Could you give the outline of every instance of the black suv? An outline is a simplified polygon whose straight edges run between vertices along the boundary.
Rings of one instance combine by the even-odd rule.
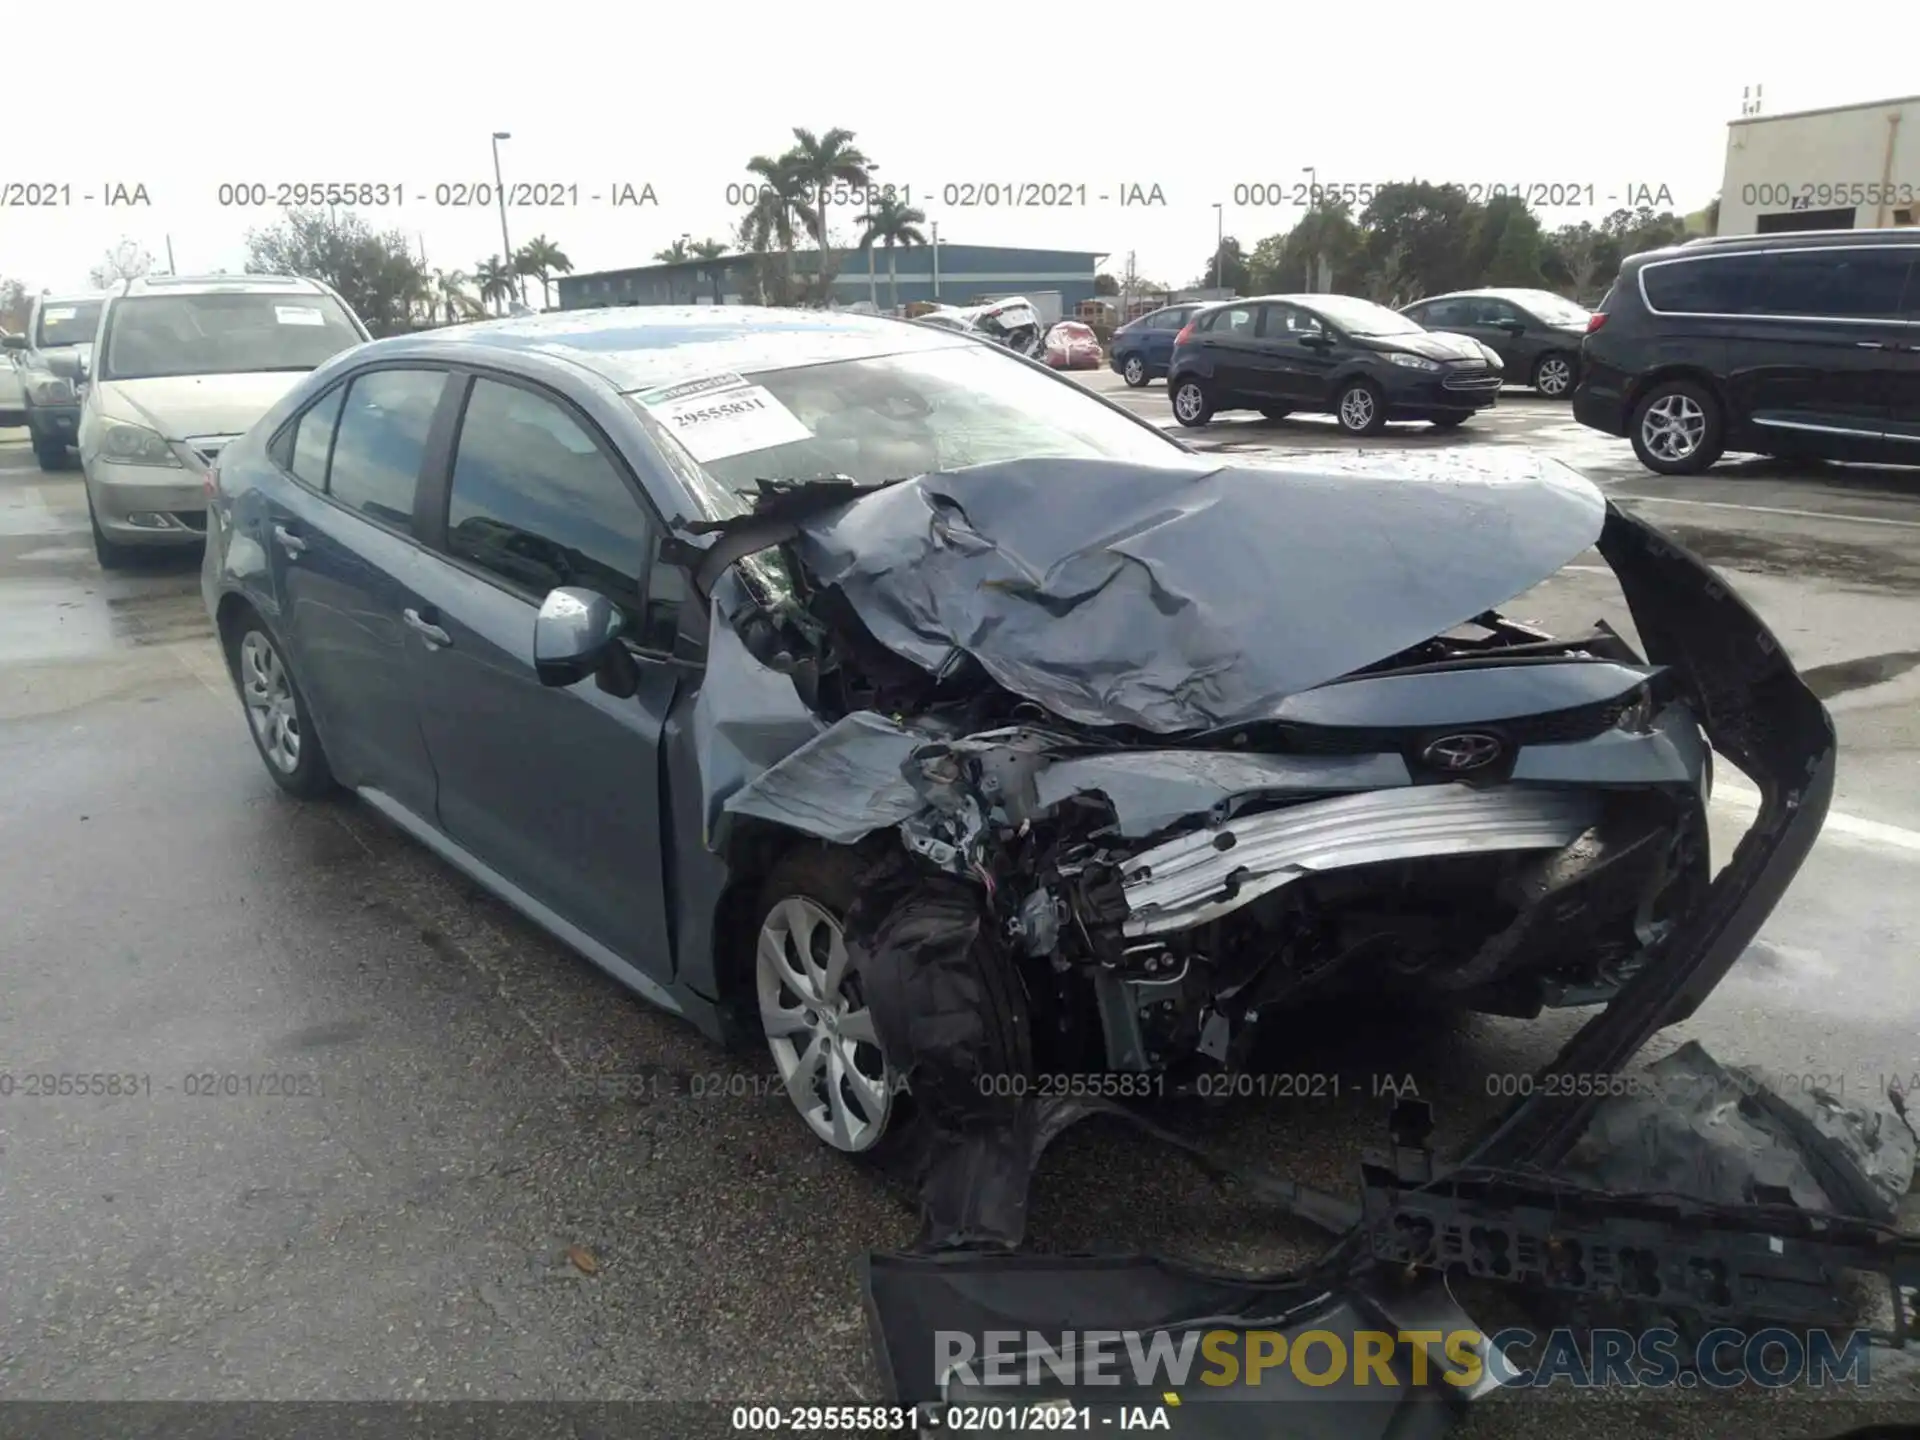
[[[1496,401],[1501,383],[1501,361],[1491,349],[1466,336],[1431,333],[1397,312],[1357,297],[1323,294],[1256,297],[1217,304],[1202,311],[1177,334],[1169,369],[1169,392],[1176,419],[1185,426],[1204,426],[1218,410],[1255,409],[1273,421],[1295,412],[1333,413],[1343,430],[1353,435],[1375,435],[1388,420],[1423,420],[1448,429]]]
[[[1630,440],[1642,464],[1661,474],[1699,474],[1728,450],[1787,457],[1920,465],[1920,231],[1894,230],[1790,233],[1700,241],[1628,258],[1589,327],[1573,402],[1573,414],[1583,424]]]

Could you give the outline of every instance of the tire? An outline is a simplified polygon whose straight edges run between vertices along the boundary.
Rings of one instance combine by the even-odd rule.
[[[228,628],[227,657],[254,743],[268,774],[283,791],[300,799],[316,799],[334,788],[335,782],[318,734],[311,725],[309,707],[277,640],[251,608],[242,612]]]
[[[1464,415],[1456,416],[1437,417],[1431,418],[1429,422],[1434,429],[1451,431],[1463,425],[1469,417]]]
[[[1148,384],[1149,377],[1146,365],[1142,357],[1136,354],[1127,357],[1122,366],[1122,378],[1129,387],[1140,388]]]
[[[1341,429],[1349,435],[1366,436],[1377,434],[1385,425],[1385,406],[1379,388],[1369,380],[1359,379],[1343,384],[1335,400],[1335,415]]]
[[[1275,423],[1283,421],[1292,413],[1290,409],[1284,408],[1262,408],[1260,412],[1268,422]]]
[[[1200,379],[1189,377],[1170,384],[1170,397],[1175,417],[1184,427],[1199,428],[1208,424],[1214,415],[1215,402],[1210,390]]]
[[[1659,474],[1688,475],[1701,473],[1717,461],[1723,450],[1724,417],[1720,401],[1704,386],[1692,380],[1676,379],[1655,382],[1635,406],[1628,434],[1637,457],[1645,467]]]
[[[808,846],[789,853],[774,866],[761,890],[750,935],[750,966],[761,1025],[772,1060],[801,1119],[823,1144],[852,1156],[874,1158],[893,1153],[913,1126],[909,1100],[878,1043],[859,977],[843,957],[837,1011],[821,1003],[820,987],[836,954],[845,955],[844,925],[857,893],[862,864],[850,850]],[[823,1066],[832,1047],[842,1046],[841,1062],[872,1083],[858,1088],[850,1078],[836,1084],[809,1062],[818,1045]],[[794,1078],[805,1066],[815,1071],[808,1095],[817,1108],[794,1097]],[[865,1023],[848,1027],[855,1016]]]
[[[108,539],[100,527],[89,495],[88,500],[89,518],[93,546],[97,562],[104,572],[125,569],[135,562],[133,549]]]
[[[67,445],[57,437],[46,438],[35,436],[33,440],[33,447],[37,463],[43,472],[55,472],[65,470],[67,461]]]
[[[1562,352],[1549,352],[1539,357],[1533,371],[1531,383],[1536,392],[1544,397],[1557,399],[1569,395],[1574,387],[1576,372],[1573,358]]]

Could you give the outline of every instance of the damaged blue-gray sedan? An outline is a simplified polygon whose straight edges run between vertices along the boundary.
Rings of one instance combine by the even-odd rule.
[[[1608,1074],[1700,1003],[1758,930],[1818,833],[1832,787],[1832,725],[1763,624],[1697,559],[1557,464],[1457,468],[1372,455],[1270,468],[1222,465],[1032,362],[932,328],[860,316],[721,308],[595,311],[470,326],[368,344],[331,360],[223,454],[212,476],[204,589],[258,749],[276,783],[304,797],[340,784],[645,997],[719,1037],[766,1044],[801,1121],[843,1152],[918,1144],[929,1248],[1018,1247],[1032,1159],[1057,1123],[1018,1080],[1037,1073],[1140,1077],[1105,1094],[1171,1093],[1211,1068],[1243,1066],[1264,1017],[1306,995],[1404,993],[1506,1015],[1603,1004],[1554,1064],[1570,1074]],[[1498,608],[1596,547],[1622,584],[1645,654],[1606,626],[1557,638],[1503,617]],[[1541,1085],[1475,1147],[1481,1170],[1566,1153],[1591,1119],[1586,1092]],[[1716,876],[1704,821],[1716,751],[1761,788],[1759,818]]]

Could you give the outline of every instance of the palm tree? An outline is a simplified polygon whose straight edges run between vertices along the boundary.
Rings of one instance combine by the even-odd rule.
[[[543,308],[550,308],[550,276],[555,273],[565,274],[573,271],[572,263],[553,241],[541,234],[527,243],[514,255],[514,269],[520,275],[538,279],[543,289]]]
[[[691,257],[706,261],[716,260],[728,254],[731,248],[727,243],[709,238],[693,244],[690,248]],[[719,304],[722,299],[719,283],[719,270],[710,266],[705,271],[713,291],[714,303]]]
[[[652,258],[657,262],[669,264],[680,263],[692,258],[688,249],[688,239],[683,235],[668,248],[655,252]]]
[[[454,324],[460,319],[469,318],[484,312],[468,291],[469,277],[458,269],[450,271],[434,270],[433,282],[439,309],[444,312],[447,324]]]
[[[794,127],[795,145],[784,158],[814,202],[809,210],[803,200],[802,215],[821,253],[816,281],[821,299],[830,294],[834,271],[829,259],[827,205],[832,186],[866,187],[872,183],[873,162],[854,145],[854,133],[841,127],[828,130],[823,136],[801,127]]]
[[[501,307],[516,294],[516,272],[512,265],[495,255],[478,263],[474,278],[483,302]]]
[[[779,251],[776,304],[788,303],[797,220],[804,212],[804,183],[796,172],[791,154],[778,157],[754,156],[744,167],[763,182],[757,199],[741,220],[738,240],[743,249],[756,252]]]
[[[882,194],[874,200],[869,210],[856,218],[863,229],[860,245],[868,254],[871,299],[873,287],[873,246],[883,244],[888,253],[888,273],[890,292],[890,308],[898,310],[897,276],[895,254],[895,246],[925,245],[927,239],[917,227],[927,219],[922,211],[907,204],[903,198],[890,194]]]

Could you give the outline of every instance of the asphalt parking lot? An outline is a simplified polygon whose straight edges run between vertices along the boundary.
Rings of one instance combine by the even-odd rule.
[[[282,797],[260,767],[199,602],[197,555],[106,576],[93,564],[79,472],[42,474],[18,430],[0,434],[0,1072],[136,1076],[130,1095],[0,1099],[0,1394],[19,1399],[878,1401],[853,1263],[860,1252],[908,1245],[917,1226],[910,1193],[815,1143],[755,1054],[727,1055],[645,1007],[350,799],[303,807]],[[1757,943],[1699,1014],[1659,1043],[1698,1038],[1721,1059],[1828,1077],[1851,1097],[1920,1081],[1920,472],[1732,462],[1695,481],[1647,476],[1625,446],[1574,426],[1564,406],[1519,393],[1446,438],[1394,426],[1370,448],[1539,447],[1566,460],[1726,570],[1828,697],[1844,743],[1834,812],[1819,846]],[[1180,1117],[1191,1133],[1321,1187],[1345,1189],[1360,1147],[1381,1138],[1372,1076],[1412,1076],[1454,1136],[1486,1115],[1499,1076],[1534,1070],[1577,1020],[1314,1017],[1286,1034],[1289,1069],[1341,1077],[1337,1097],[1246,1102]],[[1029,1239],[1043,1250],[1140,1249],[1271,1268],[1304,1260],[1319,1243],[1144,1139],[1096,1121],[1059,1141],[1036,1177]],[[1352,447],[1328,420],[1227,417],[1188,437],[1248,459]],[[1585,1409],[1580,1425],[1596,1434],[1721,1434],[1727,1418],[1697,1395]],[[1597,559],[1528,595],[1515,614],[1561,627],[1625,613]],[[1850,1402],[1746,1406],[1741,1433],[1793,1435],[1837,1431]],[[1539,1424],[1528,1401],[1503,1396],[1480,1407],[1461,1435],[1528,1434]],[[1153,419],[1171,423],[1163,385],[1133,393],[1104,371],[1081,379]],[[1727,848],[1752,810],[1736,782],[1715,797],[1716,850]],[[1911,1375],[1888,1369],[1876,1398],[1920,1405]]]

